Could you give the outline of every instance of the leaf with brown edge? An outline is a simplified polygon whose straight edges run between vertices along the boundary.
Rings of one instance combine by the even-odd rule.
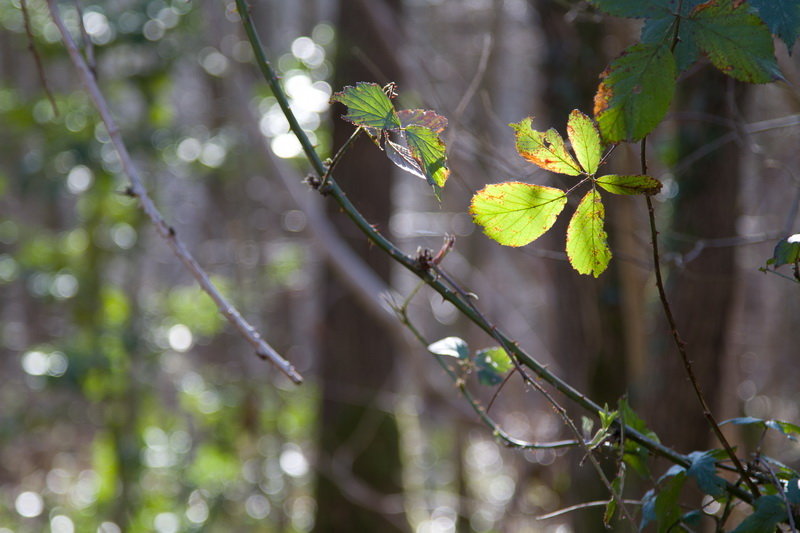
[[[482,226],[486,235],[504,245],[517,247],[526,245],[539,237],[552,227],[566,203],[567,199],[563,191],[555,188],[519,182],[508,182],[488,185],[473,196],[470,209],[476,223]]]
[[[599,193],[593,187],[584,197],[579,204],[568,226],[566,248],[569,261],[575,270],[582,274],[589,274],[597,277],[606,269],[611,257],[611,252],[606,241],[607,235],[604,229],[604,207]]]
[[[571,112],[568,120],[567,131],[573,150],[582,168],[587,174],[594,175],[597,171],[602,155],[602,146],[599,133],[592,119],[576,109]]]
[[[448,119],[431,110],[416,109],[398,110],[397,115],[403,128],[413,125],[426,127],[436,133],[442,133],[448,124]]]
[[[516,147],[519,154],[527,160],[546,170],[568,175],[576,176],[582,173],[580,166],[568,151],[565,142],[559,133],[554,129],[549,129],[545,133],[532,129],[532,116],[517,123],[509,124],[516,131]]]
[[[628,195],[643,194],[651,195],[656,194],[661,190],[662,184],[656,179],[646,175],[607,175],[597,178],[595,182],[602,188],[611,193]]]
[[[354,86],[345,86],[343,90],[332,95],[331,100],[339,102],[348,107],[348,113],[342,118],[358,126],[364,127],[373,137],[381,130],[397,129],[401,126],[398,116],[392,103],[380,86],[374,83],[359,82]]]

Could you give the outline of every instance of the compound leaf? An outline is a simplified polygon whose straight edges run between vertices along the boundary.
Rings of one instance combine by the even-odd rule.
[[[516,131],[516,147],[519,154],[527,160],[544,169],[559,173],[575,176],[581,174],[581,168],[568,151],[561,135],[554,129],[549,129],[545,133],[532,129],[532,116],[517,123],[509,124]]]
[[[607,236],[604,230],[604,209],[600,195],[595,189],[591,189],[580,202],[568,226],[566,250],[570,262],[574,269],[582,274],[590,274],[598,277],[606,268],[611,258],[611,253],[606,241]]]
[[[505,351],[499,347],[493,347],[478,351],[475,355],[475,360],[479,383],[486,385],[495,385],[501,382],[504,374],[513,368],[513,363]]]
[[[469,356],[469,348],[467,344],[463,339],[456,337],[447,337],[433,343],[426,348],[432,353],[438,355],[454,357],[463,360],[467,360]]]
[[[406,127],[404,132],[407,143],[412,155],[419,162],[427,182],[438,192],[438,188],[444,187],[450,172],[447,166],[445,146],[437,133],[425,126],[413,125]]]
[[[763,428],[769,428],[779,432],[789,439],[797,442],[799,438],[795,435],[800,435],[800,426],[795,424],[779,420],[771,419],[763,419],[752,417],[739,417],[724,421],[720,424],[731,423],[737,425],[759,425]]]
[[[592,119],[576,109],[571,112],[568,120],[567,131],[573,150],[581,166],[586,173],[592,175],[596,173],[602,156],[602,146],[599,133]]]
[[[618,142],[624,140],[635,141],[640,140],[654,129],[662,120],[669,107],[675,88],[676,64],[668,44],[637,44],[626,49],[610,66],[603,74],[603,79],[594,98],[594,114],[603,137],[608,142]]]
[[[749,3],[757,9],[759,15],[769,28],[772,33],[776,35],[784,41],[790,50],[800,34],[800,3],[795,0],[750,0]]]
[[[685,20],[687,29],[698,46],[708,57],[714,66],[724,73],[738,80],[751,83],[766,83],[781,78],[775,58],[771,33],[762,20],[751,11],[748,4],[739,0],[710,0],[695,7],[689,19]]]
[[[555,188],[518,182],[507,182],[488,185],[473,196],[470,211],[476,223],[482,226],[486,235],[503,245],[512,246],[523,246],[535,240],[552,227],[558,215],[564,209],[567,199],[562,190]]]
[[[745,519],[739,525],[732,533],[774,533],[776,526],[788,517],[785,505],[780,496],[772,494],[760,497],[754,503],[754,512]]]
[[[616,194],[634,195],[635,194],[657,194],[663,185],[656,179],[646,175],[606,175],[596,179],[596,182],[600,187],[609,192]]]
[[[348,113],[342,118],[356,125],[364,127],[374,136],[378,130],[384,130],[400,128],[401,124],[394,107],[391,101],[380,86],[374,83],[359,82],[354,86],[347,86],[341,91],[333,94],[330,101],[337,101],[348,107]]]

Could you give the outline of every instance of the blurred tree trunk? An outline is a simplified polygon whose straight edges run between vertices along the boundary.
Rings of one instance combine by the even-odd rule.
[[[407,529],[401,498],[402,484],[398,432],[395,418],[377,395],[391,394],[396,348],[377,320],[369,315],[350,295],[332,273],[328,273],[324,297],[327,315],[324,320],[321,360],[322,398],[319,433],[320,471],[316,489],[317,511],[315,531],[403,531]],[[382,84],[398,80],[400,70],[393,51],[384,45],[361,2],[340,1],[338,27],[338,48],[334,68],[334,90],[361,81],[375,81]],[[336,177],[350,197],[370,222],[384,232],[388,231],[392,167],[390,162],[363,134],[337,167]],[[389,278],[391,263],[380,251],[370,246],[367,240],[338,210],[331,218],[352,247],[384,280]],[[353,126],[338,118],[343,109],[336,107],[334,111],[333,147],[340,147],[353,132]],[[390,1],[391,8],[398,17],[400,1]]]
[[[668,291],[677,326],[706,397],[715,413],[718,402],[733,302],[735,263],[735,247],[705,248],[698,256],[670,273]],[[729,143],[694,162],[676,176],[679,191],[674,204],[671,232],[677,238],[665,240],[667,250],[687,254],[698,239],[736,236],[736,222],[739,213],[738,192],[741,176],[739,169],[741,148],[737,143]],[[662,336],[660,342],[664,349],[652,362],[648,421],[665,442],[683,452],[709,447],[709,429],[672,340]],[[744,100],[745,88],[710,67],[685,81],[680,110],[717,119],[736,119],[736,111]],[[729,132],[729,126],[717,120],[692,120],[680,124],[677,132],[678,162]],[[668,336],[668,328],[659,328]],[[670,234],[662,230],[662,238]],[[669,409],[663,408],[667,398]]]
[[[551,313],[551,344],[567,380],[596,401],[613,406],[625,392],[627,359],[630,337],[624,332],[627,325],[623,297],[631,292],[624,288],[633,279],[620,277],[619,258],[614,258],[605,273],[597,279],[580,275],[565,261],[552,261],[550,271],[552,286],[557,288],[554,298],[555,306]],[[568,19],[566,10],[561,2],[542,0],[537,3],[545,38],[546,54],[543,64],[543,107],[549,110],[549,116],[536,125],[542,129],[553,127],[564,133],[569,112],[577,108],[590,115],[598,82],[597,74],[602,72],[609,60],[604,51],[603,43],[609,33],[619,33],[621,42],[628,38],[628,27]],[[571,456],[571,486],[565,497],[564,506],[610,497],[589,463],[581,460],[583,451]],[[567,207],[546,237],[549,248],[564,250],[567,225],[577,203],[586,190],[580,188],[571,198]],[[606,531],[602,523],[601,510],[573,513],[573,526],[577,532]],[[613,217],[617,207],[609,195],[603,195],[608,216],[605,224],[612,250],[618,253],[617,238],[613,225]],[[568,181],[556,181],[555,185],[565,189],[575,183]],[[616,467],[611,461],[604,467],[611,476]],[[564,404],[575,418],[583,414]]]

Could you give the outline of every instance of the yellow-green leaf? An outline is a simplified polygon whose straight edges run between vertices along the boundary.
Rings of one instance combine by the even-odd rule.
[[[590,274],[597,277],[605,270],[611,258],[611,252],[606,242],[607,236],[604,230],[604,209],[600,195],[595,189],[591,189],[580,202],[568,226],[566,250],[570,262],[575,270],[582,274]]]
[[[562,190],[555,188],[518,182],[508,182],[489,185],[474,195],[470,209],[476,223],[483,227],[485,234],[501,244],[509,246],[524,246],[539,237],[551,227],[566,204],[566,196]]]
[[[354,86],[347,86],[340,92],[333,94],[330,101],[337,101],[347,106],[349,112],[342,118],[356,125],[364,127],[373,135],[379,130],[383,130],[400,128],[401,124],[394,107],[391,101],[380,86],[374,83],[359,82]]]
[[[602,146],[599,133],[592,119],[576,109],[571,112],[569,118],[567,126],[567,133],[578,161],[583,169],[588,174],[595,174],[598,168],[602,155]]]
[[[596,179],[596,184],[609,192],[616,194],[634,195],[635,194],[657,194],[663,185],[656,179],[646,175],[606,175]]]
[[[446,149],[438,134],[425,126],[411,125],[404,130],[407,143],[413,157],[417,159],[427,180],[431,186],[443,188],[449,175],[446,158]]]
[[[546,170],[569,175],[581,175],[581,168],[567,150],[564,140],[554,128],[543,132],[532,129],[532,116],[517,123],[509,124],[516,131],[516,147],[520,155],[529,161]]]

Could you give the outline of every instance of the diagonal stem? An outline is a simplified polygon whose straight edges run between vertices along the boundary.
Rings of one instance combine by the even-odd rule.
[[[686,373],[702,409],[703,414],[726,453],[731,459],[739,474],[755,497],[759,498],[760,492],[756,483],[751,479],[732,447],[723,433],[710,408],[694,372],[693,367],[686,350],[686,344],[680,337],[672,311],[665,290],[660,263],[660,257],[658,243],[658,236],[653,203],[651,195],[645,195],[647,205],[650,225],[654,267],[656,278],[656,282],[662,306],[669,325],[672,336],[681,358]],[[641,142],[640,161],[642,174],[647,175],[646,137]]]

